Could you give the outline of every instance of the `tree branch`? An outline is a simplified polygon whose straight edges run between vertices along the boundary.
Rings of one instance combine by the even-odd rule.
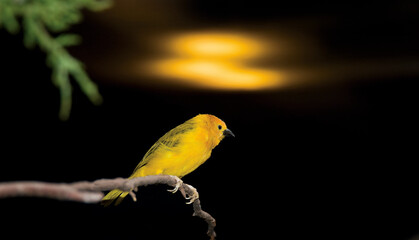
[[[70,183],[52,183],[28,181],[0,183],[0,198],[19,197],[39,197],[80,202],[85,203],[99,203],[104,196],[103,191],[109,191],[114,189],[118,189],[129,192],[134,201],[136,200],[133,191],[136,191],[138,187],[159,184],[165,184],[174,187],[182,180],[174,176],[166,175],[155,175],[153,176],[140,177],[131,179],[118,178],[112,179],[102,179],[91,182],[86,181]],[[201,209],[200,199],[194,199],[193,204],[194,216],[200,217],[206,221],[208,225],[208,230],[207,234],[211,240],[215,239],[216,235],[214,229],[216,225],[215,219],[209,214]],[[182,183],[179,187],[179,190],[185,199],[189,199],[193,195],[197,194],[196,189],[187,184]]]
[[[17,197],[39,197],[56,199],[61,200],[67,200],[80,202],[87,203],[95,203],[100,201],[103,197],[103,193],[99,192],[84,192],[77,189],[66,184],[46,183],[42,182],[26,181],[20,182],[0,183],[0,198]]]

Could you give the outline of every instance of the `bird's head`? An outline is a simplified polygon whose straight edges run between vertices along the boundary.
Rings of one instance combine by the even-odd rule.
[[[221,140],[225,138],[223,137],[230,136],[235,137],[235,136],[232,131],[228,129],[224,121],[213,115],[207,114],[200,114],[201,117],[204,118],[207,125],[208,130],[211,134],[210,135],[214,137],[214,147],[218,145]]]

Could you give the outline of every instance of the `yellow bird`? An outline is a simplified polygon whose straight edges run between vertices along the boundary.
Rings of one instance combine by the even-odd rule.
[[[142,177],[152,175],[173,175],[181,178],[193,171],[206,161],[210,156],[212,151],[220,142],[226,136],[235,136],[227,127],[225,123],[214,115],[206,114],[200,114],[176,127],[168,132],[157,141],[147,152],[143,158],[134,170],[132,174],[129,178]],[[130,192],[124,192],[118,189],[114,189],[105,196],[102,200],[102,205],[109,206],[113,201],[117,206]]]

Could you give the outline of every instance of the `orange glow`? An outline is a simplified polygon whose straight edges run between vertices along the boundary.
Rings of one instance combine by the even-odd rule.
[[[280,85],[279,75],[273,71],[247,67],[227,61],[208,61],[197,59],[189,59],[175,58],[177,59],[160,60],[152,65],[152,71],[157,74],[164,77],[176,79],[184,83],[191,84],[214,89],[247,90],[268,88]]]
[[[254,90],[265,89],[279,86],[283,83],[282,79],[277,71],[262,69],[250,66],[245,62],[261,58],[266,52],[266,43],[258,39],[242,34],[238,34],[214,32],[205,32],[203,33],[196,33],[182,34],[170,39],[164,43],[170,52],[172,56],[152,62],[148,67],[148,71],[154,75],[178,81],[186,84],[215,89],[242,90]]]
[[[214,32],[206,32],[202,33],[198,33],[184,34],[169,40],[168,45],[169,50],[177,55],[181,56],[205,58],[218,58],[229,59],[233,58],[240,59],[254,58],[260,56],[265,50],[257,40],[242,34],[220,33]]]

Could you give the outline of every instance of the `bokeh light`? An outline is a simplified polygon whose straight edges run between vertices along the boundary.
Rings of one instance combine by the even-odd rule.
[[[155,73],[168,78],[176,79],[181,82],[214,89],[247,90],[253,90],[264,89],[277,86],[280,84],[278,73],[270,70],[266,70],[257,68],[253,68],[227,61],[207,61],[199,59],[191,59],[175,58],[173,59],[161,60],[154,63],[152,69]]]
[[[155,76],[161,77],[181,83],[189,85],[213,89],[240,90],[257,90],[277,87],[282,84],[280,72],[254,65],[254,63],[263,58],[267,52],[268,43],[257,37],[252,37],[248,34],[237,33],[211,32],[201,32],[199,33],[186,33],[178,34],[162,42],[162,48],[167,49],[167,55],[146,65],[148,72]]]
[[[266,47],[262,47],[261,40],[246,34],[236,33],[210,32],[201,32],[199,33],[189,33],[181,34],[172,38],[167,43],[169,50],[175,54],[181,56],[189,57],[210,58],[233,59],[241,60],[260,57],[264,53],[266,52]]]

